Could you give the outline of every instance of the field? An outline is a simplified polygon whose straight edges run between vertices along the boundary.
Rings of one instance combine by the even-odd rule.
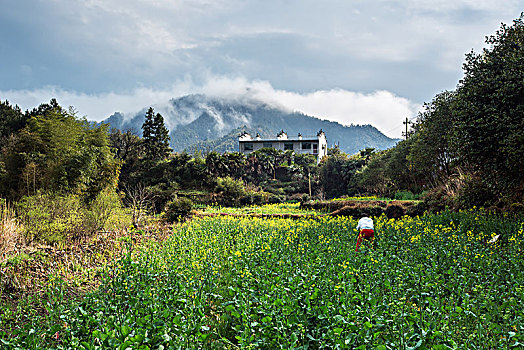
[[[268,216],[275,215],[291,215],[304,216],[309,215],[314,216],[324,214],[316,210],[300,209],[300,203],[280,203],[278,204],[271,204],[248,206],[238,208],[232,207],[210,206],[207,207],[200,213],[205,214],[229,214],[234,216],[238,215],[242,216],[247,215],[257,216],[258,215]]]
[[[0,346],[23,349],[45,347],[64,349],[98,349],[102,348],[133,349],[225,348],[302,349],[332,348],[349,349],[483,349],[520,348],[524,346],[524,265],[522,257],[524,245],[524,219],[497,217],[474,211],[389,220],[384,216],[375,219],[376,240],[374,249],[365,247],[355,254],[356,222],[352,217],[317,216],[300,219],[237,217],[226,216],[197,218],[175,227],[171,236],[163,242],[152,242],[139,249],[130,242],[123,256],[103,270],[101,287],[78,300],[65,300],[64,284],[58,275],[49,285],[45,303],[47,312],[30,318],[22,328],[13,329],[0,322]],[[489,243],[499,233],[500,239]]]

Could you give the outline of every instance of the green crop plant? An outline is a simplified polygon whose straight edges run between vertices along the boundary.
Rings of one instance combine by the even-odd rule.
[[[375,249],[365,247],[355,253],[356,218],[320,216],[294,220],[228,216],[197,218],[173,228],[173,233],[167,240],[136,247],[129,241],[121,257],[101,271],[103,278],[99,289],[74,302],[63,299],[63,282],[52,284],[48,296],[48,314],[29,316],[24,325],[7,334],[0,331],[0,341],[5,348],[33,348],[37,347],[95,349],[99,348],[138,349],[178,348],[233,349],[237,348],[288,349],[467,349],[522,348],[524,341],[524,273],[522,256],[524,222],[523,218],[497,217],[474,210],[391,220],[383,216],[375,218]]]

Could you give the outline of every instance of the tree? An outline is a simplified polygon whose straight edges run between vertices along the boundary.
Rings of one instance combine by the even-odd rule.
[[[3,146],[8,136],[20,130],[26,125],[27,121],[27,116],[23,114],[18,106],[11,106],[7,100],[4,102],[0,101],[0,137]]]
[[[466,61],[464,65],[464,76],[457,89],[457,100],[453,123],[452,145],[457,151],[458,161],[480,175],[486,183],[498,195],[523,196],[524,188],[524,178],[521,173],[524,168],[524,24],[524,14],[519,19],[515,20],[512,26],[502,25],[495,35],[486,38],[486,43],[491,46],[479,54],[472,52],[466,55]]]
[[[130,184],[131,179],[134,173],[140,170],[140,160],[143,156],[143,143],[141,138],[132,131],[128,130],[124,132],[120,130],[112,130],[109,137],[111,147],[115,153],[116,158],[120,160],[122,164],[119,180],[120,188],[122,189]]]
[[[389,191],[392,186],[391,180],[384,174],[389,160],[389,156],[391,153],[391,149],[387,150],[376,153],[372,156],[366,166],[357,171],[355,178],[355,188],[356,192],[373,193],[381,196],[385,196],[389,194]]]
[[[160,113],[154,114],[154,109],[150,106],[145,116],[145,120],[142,126],[143,134],[145,157],[146,160],[156,162],[166,159],[172,151],[169,145],[170,138],[169,136],[169,132],[164,123],[164,119]]]
[[[446,91],[439,94],[429,103],[424,103],[424,111],[419,113],[417,121],[414,125],[413,142],[410,152],[407,157],[424,179],[424,184],[427,187],[435,187],[445,182],[452,173],[451,165],[454,158],[449,143],[452,130],[451,126],[456,93],[452,92]]]
[[[40,189],[48,190],[56,192],[80,194],[86,200],[94,199],[99,192],[108,187],[116,185],[120,164],[114,157],[110,149],[107,131],[108,125],[98,126],[83,119],[77,119],[74,109],[65,110],[52,99],[51,104],[43,105],[29,113],[30,117],[27,126],[9,138],[7,145],[3,147],[0,161],[4,164],[4,172],[0,179],[0,186],[3,195],[16,198],[24,194],[31,194]]]

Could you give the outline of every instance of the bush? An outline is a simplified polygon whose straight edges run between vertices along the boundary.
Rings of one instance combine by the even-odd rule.
[[[88,213],[87,213],[90,226],[97,230],[101,230],[105,229],[107,224],[115,221],[113,216],[123,216],[118,214],[122,214],[122,204],[119,196],[113,189],[107,189],[100,192],[90,204]]]
[[[34,241],[43,243],[52,244],[77,238],[93,232],[97,229],[88,218],[88,214],[78,196],[72,195],[63,196],[57,195],[43,194],[39,194],[23,197],[15,206],[16,211],[25,229],[25,237],[28,242]]]
[[[488,206],[494,202],[497,198],[487,185],[479,176],[473,175],[468,175],[464,177],[464,181],[461,188],[459,190],[457,196],[457,200],[461,208],[471,208],[475,206],[481,207]]]
[[[244,196],[240,198],[240,204],[243,205],[258,205],[266,203],[268,200],[269,194],[265,192],[255,191],[250,190],[246,192]]]
[[[284,203],[285,201],[285,196],[281,195],[273,194],[271,194],[268,199],[268,202],[271,204],[275,204]]]
[[[164,217],[165,221],[169,223],[177,222],[183,220],[189,216],[193,208],[193,203],[190,199],[183,197],[177,198],[167,203],[165,210]]]
[[[399,191],[395,193],[394,198],[396,200],[415,200],[416,198],[416,196],[410,191]]]
[[[221,178],[222,177],[217,178],[217,184],[215,190],[222,198],[221,202],[225,205],[237,205],[240,203],[240,199],[246,194],[246,190],[244,184],[241,180],[236,180],[228,176],[229,177]]]
[[[444,210],[449,207],[453,208],[455,205],[454,199],[447,194],[446,188],[441,186],[433,189],[425,194],[423,201],[425,208],[430,212],[440,212]]]

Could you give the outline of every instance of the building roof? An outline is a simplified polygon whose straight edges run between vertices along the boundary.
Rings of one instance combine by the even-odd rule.
[[[290,142],[297,141],[304,141],[309,142],[314,141],[318,141],[320,140],[316,137],[310,136],[307,138],[298,138],[298,137],[283,139],[256,139],[256,138],[245,140],[239,140],[239,142],[287,142],[292,141]]]
[[[321,128],[316,136],[310,135],[304,136],[300,133],[294,137],[289,137],[285,131],[281,130],[276,136],[278,138],[264,139],[260,138],[259,132],[256,135],[254,139],[248,132],[244,131],[239,135],[239,142],[279,142],[292,141],[290,142],[297,141],[319,141],[320,138],[323,137],[325,138],[325,134]]]

